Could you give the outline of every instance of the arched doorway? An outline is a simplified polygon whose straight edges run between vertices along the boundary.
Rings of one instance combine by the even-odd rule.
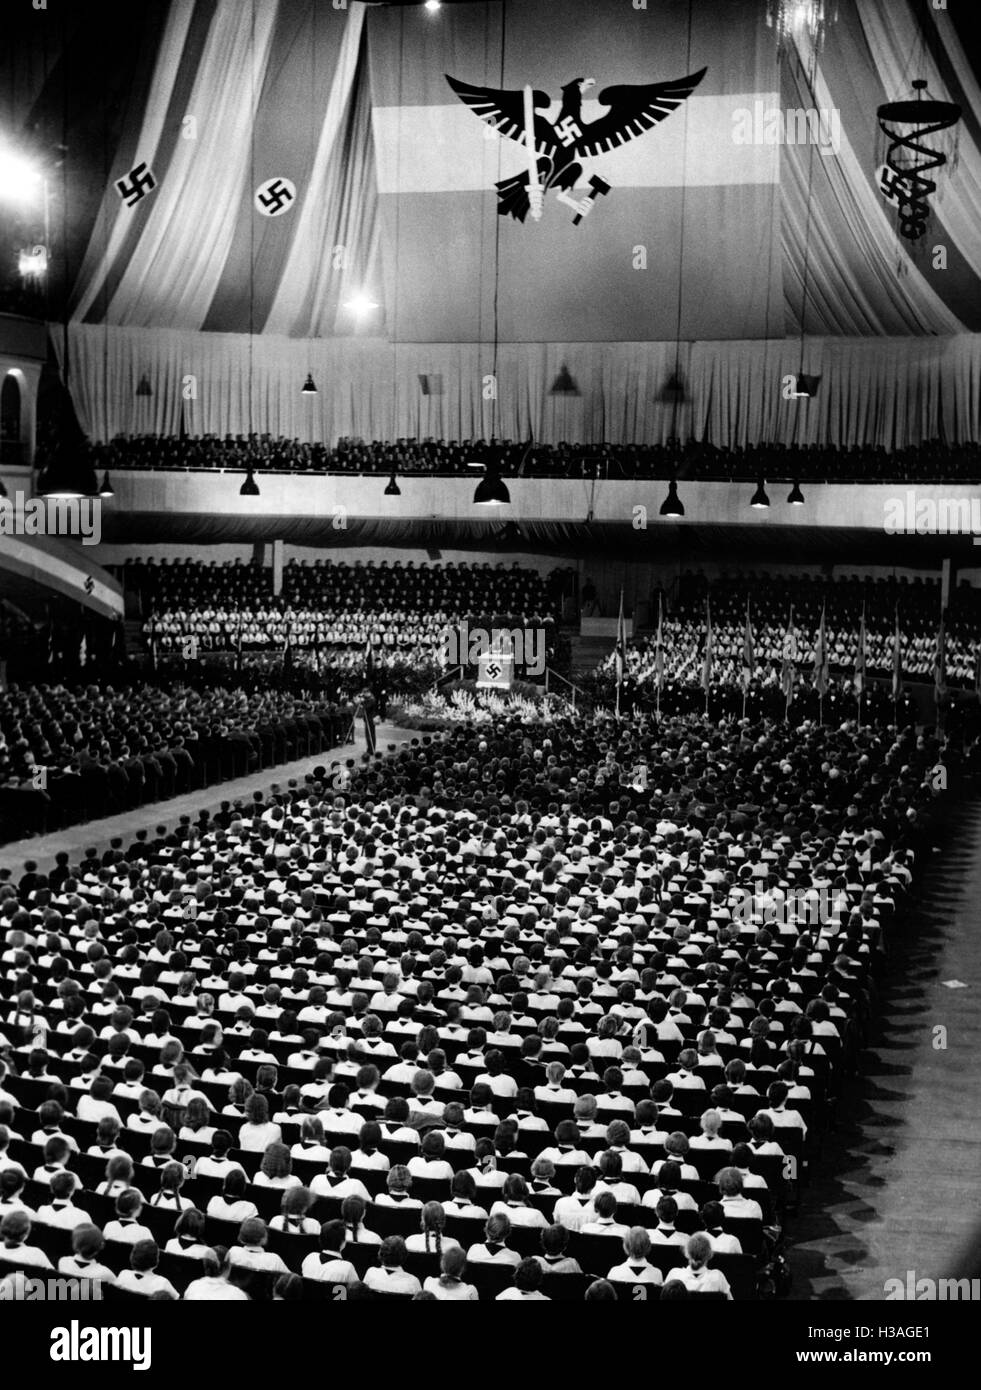
[[[24,454],[21,431],[22,427],[21,410],[22,401],[20,384],[15,374],[11,372],[6,375],[0,388],[0,463],[6,466],[20,466],[24,461]]]

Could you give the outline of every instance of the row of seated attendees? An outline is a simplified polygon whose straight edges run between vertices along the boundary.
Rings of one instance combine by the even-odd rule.
[[[325,767],[296,786],[106,850],[0,878],[0,1256],[12,1274],[46,1258],[70,1273],[103,1265],[124,1291],[198,1297],[308,1297],[315,1282],[378,1295],[523,1298],[616,1296],[616,1283],[747,1298],[772,1268],[841,1086],[862,1045],[877,959],[907,901],[926,844],[907,811],[937,803],[926,773],[941,749],[934,739],[862,729],[792,730],[762,721],[737,740],[705,720],[618,723],[599,717],[533,729],[517,721],[418,739],[349,773],[345,795]],[[641,757],[656,769],[655,785],[636,787],[630,772]]]
[[[125,640],[122,623],[91,613],[80,614],[77,602],[55,599],[46,602],[47,614],[44,622],[33,622],[17,610],[7,608],[0,612],[0,661],[4,662],[6,681],[41,680],[54,673],[76,672],[89,666],[103,674],[118,667],[125,652]]]
[[[654,479],[687,478],[755,481],[759,478],[854,482],[877,481],[978,481],[981,477],[981,455],[977,443],[954,444],[935,439],[888,450],[880,445],[774,444],[721,447],[707,441],[670,439],[663,444],[537,443],[499,439],[448,440],[404,438],[393,441],[342,438],[332,447],[323,441],[310,442],[255,432],[246,434],[119,435],[107,443],[99,440],[89,446],[89,459],[95,470],[251,469],[321,473],[430,474],[465,474],[477,465],[495,464],[504,474],[565,478]]]
[[[934,678],[940,618],[940,582],[908,584],[895,580],[738,573],[709,580],[703,575],[684,575],[675,602],[664,602],[661,659],[665,681],[701,681],[707,602],[712,619],[713,681],[734,686],[742,685],[747,610],[751,620],[757,684],[780,686],[786,638],[791,618],[796,641],[799,679],[810,681],[822,612],[829,671],[853,673],[863,612],[865,620],[867,672],[892,676],[897,617],[901,635],[902,676],[932,682]],[[965,584],[954,590],[945,618],[945,662],[947,683],[953,687],[975,688],[981,669],[981,591]],[[635,681],[644,684],[655,678],[658,662],[656,631],[629,646],[626,667]],[[612,670],[613,654],[602,663],[603,670]]]
[[[553,645],[562,592],[571,585],[571,570],[556,568],[545,578],[534,569],[485,563],[415,565],[413,561],[374,562],[290,561],[283,568],[282,594],[273,597],[271,570],[255,564],[205,562],[188,559],[179,562],[127,561],[117,573],[127,589],[139,594],[144,616],[142,631],[148,649],[162,652],[183,650],[191,639],[199,650],[315,649],[332,663],[363,663],[368,645],[378,665],[424,663],[443,666],[448,629],[465,617],[473,627],[541,626],[546,631],[546,645]]]
[[[349,739],[352,711],[321,697],[300,698],[288,691],[166,689],[145,684],[119,686],[91,684],[78,687],[13,685],[0,693],[0,815],[4,837],[124,811],[330,749]]]

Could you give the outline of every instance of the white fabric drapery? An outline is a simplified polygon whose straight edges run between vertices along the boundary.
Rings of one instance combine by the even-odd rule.
[[[870,170],[864,169],[849,136],[847,122],[841,122],[839,152],[832,158],[807,145],[788,144],[782,151],[782,169],[784,277],[789,309],[790,331],[800,331],[806,260],[807,298],[804,331],[843,334],[951,334],[965,331],[965,325],[932,288],[917,264],[898,249],[895,217],[870,180]],[[796,42],[800,66],[791,65],[784,76],[788,107],[829,112],[838,108],[836,98],[803,33]],[[904,275],[897,278],[897,257],[904,256]],[[814,70],[813,90],[805,75]],[[868,111],[869,124],[874,120],[874,110]]]
[[[164,130],[164,124],[193,16],[195,0],[174,0],[168,14],[166,25],[158,53],[138,140],[135,145],[141,159],[152,169]],[[74,316],[84,320],[92,306],[109,267],[121,252],[131,227],[131,210],[119,198],[111,181],[102,200],[98,221],[77,281],[81,291],[74,308]],[[116,164],[114,178],[129,172]]]
[[[477,344],[392,344],[376,339],[301,340],[270,335],[230,335],[71,324],[69,334],[74,396],[83,427],[93,440],[121,433],[178,432],[182,416],[190,434],[260,431],[304,439],[423,437],[655,442],[677,433],[731,446],[760,441],[859,443],[896,447],[934,437],[963,442],[975,439],[981,403],[981,337],[971,334],[921,338],[807,338],[803,369],[822,378],[816,399],[784,399],[783,379],[798,372],[800,345],[794,340],[681,344],[680,359],[675,343],[563,344],[502,344],[497,353],[496,399],[486,399],[495,363],[491,347]],[[689,398],[676,409],[661,396],[677,360]],[[582,394],[554,397],[549,390],[564,365]],[[442,377],[442,394],[423,395],[419,374]],[[317,395],[303,395],[300,389],[309,370],[315,378]],[[151,395],[135,395],[145,375]]]
[[[908,99],[913,95],[909,85],[912,77],[926,79],[930,95],[943,100],[953,99],[945,86],[942,75],[927,46],[921,43],[912,12],[907,5],[887,0],[862,0],[858,12],[890,100]],[[941,209],[945,228],[976,276],[981,277],[981,152],[972,138],[960,139],[957,170],[943,169],[932,176],[938,185],[930,203]],[[949,52],[961,53],[953,25],[948,21],[941,39]],[[917,53],[917,71],[910,72],[910,58]],[[970,86],[975,97],[979,96],[976,82],[971,78]],[[981,106],[974,106],[975,113],[981,114]]]
[[[373,178],[369,147],[348,146],[342,139],[342,123],[348,113],[358,71],[364,26],[364,4],[353,0],[329,94],[310,178],[303,196],[296,233],[266,324],[267,333],[301,336],[333,332],[333,318],[325,312],[327,305],[337,300],[335,269],[341,268],[349,273],[342,280],[365,291],[364,276],[372,255],[358,257],[357,250],[364,229],[355,225],[364,200],[357,195],[363,184],[367,166]],[[338,253],[313,255],[310,248],[339,248]]]
[[[197,124],[197,138],[178,140],[165,177],[155,191],[142,235],[110,301],[108,315],[111,322],[134,325],[165,321],[174,326],[198,327],[202,309],[214,296],[235,229],[239,188],[249,166],[249,140],[227,141],[228,130],[248,131],[252,120],[256,93],[262,84],[277,6],[269,2],[255,7],[237,0],[219,0],[189,104]]]

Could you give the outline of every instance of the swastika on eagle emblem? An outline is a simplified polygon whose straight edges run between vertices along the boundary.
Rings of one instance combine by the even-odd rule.
[[[598,92],[598,104],[608,110],[589,122],[583,117],[584,96],[597,85],[594,78],[576,78],[563,85],[561,106],[553,122],[546,114],[553,101],[548,91],[529,86],[511,90],[473,85],[444,74],[452,90],[497,136],[508,138],[523,148],[525,169],[497,183],[498,213],[523,223],[530,214],[534,222],[541,220],[544,194],[555,189],[556,200],[574,210],[573,225],[580,225],[599,199],[611,193],[612,185],[595,173],[586,180],[583,161],[608,153],[654,128],[682,105],[706,75],[706,68],[674,80],[636,85],[612,85]],[[585,181],[589,191],[582,197],[574,193]]]
[[[255,190],[255,205],[258,211],[267,217],[276,217],[289,210],[296,198],[296,187],[290,180],[278,176],[267,180]]]
[[[157,181],[144,160],[132,168],[126,176],[115,181],[115,187],[118,194],[125,202],[130,207],[134,206],[152,191],[156,186]]]

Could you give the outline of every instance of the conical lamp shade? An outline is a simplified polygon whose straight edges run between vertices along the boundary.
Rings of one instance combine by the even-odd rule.
[[[474,504],[483,505],[506,505],[510,503],[510,495],[508,489],[499,475],[495,473],[488,473],[479,481],[473,498]]]
[[[684,507],[678,496],[676,480],[671,480],[669,484],[668,495],[660,508],[660,515],[667,517],[683,517],[685,513]]]
[[[565,364],[563,364],[553,382],[549,394],[554,395],[566,395],[579,396],[581,392],[576,382]]]
[[[658,394],[658,398],[661,402],[669,404],[681,404],[687,402],[687,394],[683,375],[678,371],[674,371],[667,379]]]

